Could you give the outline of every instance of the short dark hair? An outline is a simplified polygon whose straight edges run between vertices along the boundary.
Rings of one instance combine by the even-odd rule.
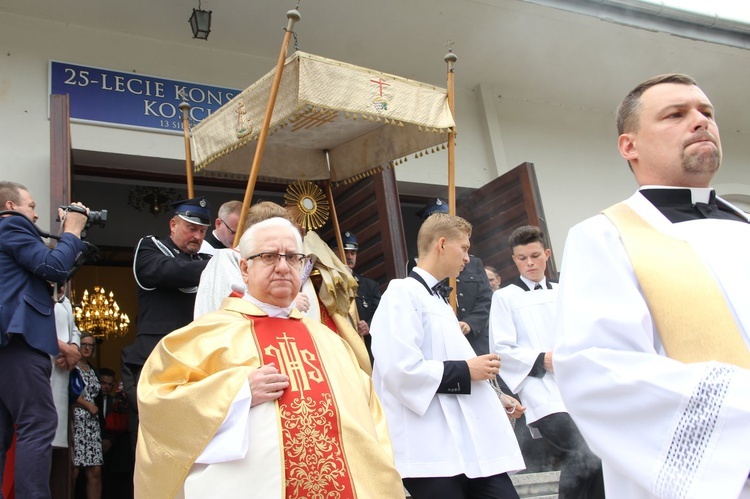
[[[493,273],[497,275],[498,273],[497,269],[494,267],[489,265],[485,265],[484,268],[486,270],[488,270]]]
[[[115,372],[112,369],[104,367],[99,369],[99,377],[106,376],[112,377],[114,380],[115,376]]]
[[[671,73],[655,76],[642,82],[629,92],[620,104],[617,110],[617,118],[616,120],[618,135],[638,130],[638,110],[640,103],[640,98],[645,91],[654,86],[667,83],[673,83],[697,86],[697,82],[690,76],[678,73]]]
[[[28,189],[23,185],[19,183],[7,181],[0,181],[0,206],[4,206],[9,200],[15,204],[19,204],[21,200],[20,196],[20,191],[23,190],[28,192]]]
[[[537,242],[541,243],[545,250],[548,246],[544,232],[537,226],[526,225],[516,228],[509,237],[509,244],[512,251],[517,246],[525,245]]]

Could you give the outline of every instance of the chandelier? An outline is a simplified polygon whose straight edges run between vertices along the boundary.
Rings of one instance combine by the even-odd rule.
[[[89,291],[85,289],[80,306],[76,304],[75,317],[79,330],[90,332],[97,340],[113,339],[125,335],[128,331],[130,320],[127,314],[121,313],[118,305],[114,298],[114,294],[110,291],[108,296],[103,287],[95,286],[93,295],[89,295]]]
[[[178,189],[147,186],[134,186],[129,193],[127,204],[139,211],[147,211],[151,213],[155,216],[165,212],[172,212],[171,204],[184,198]]]

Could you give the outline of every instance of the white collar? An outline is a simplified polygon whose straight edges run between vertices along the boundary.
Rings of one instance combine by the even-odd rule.
[[[242,298],[258,307],[270,317],[279,318],[288,318],[294,306],[293,302],[289,307],[281,307],[266,303],[259,300],[247,293]]]
[[[537,284],[541,285],[543,289],[547,289],[546,281],[546,277],[543,277],[541,281],[537,282],[528,279],[522,275],[520,275],[521,280],[525,283],[530,290],[534,290],[534,289]]]
[[[424,280],[426,285],[431,289],[436,285],[439,281],[427,271],[417,266],[413,268],[413,271],[420,275]]]
[[[710,187],[701,188],[695,187],[681,187],[671,186],[649,185],[641,186],[639,190],[648,189],[681,189],[679,190],[689,189],[691,192],[691,199],[693,204],[700,202],[701,203],[708,203],[710,199],[710,196],[714,189]]]

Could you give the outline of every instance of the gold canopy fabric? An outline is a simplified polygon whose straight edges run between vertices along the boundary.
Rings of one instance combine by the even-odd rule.
[[[455,125],[448,103],[447,90],[403,78],[300,52],[296,52],[286,60],[258,177],[267,180],[291,181],[296,179],[343,181],[374,173],[395,160],[408,160],[410,155],[434,152],[436,148],[448,140],[448,133]],[[275,71],[273,70],[195,127],[192,135],[196,170],[249,175]],[[329,151],[330,171],[326,160],[325,151]]]

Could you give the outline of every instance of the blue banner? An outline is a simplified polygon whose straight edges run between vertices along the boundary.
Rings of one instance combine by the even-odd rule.
[[[178,106],[184,100],[190,104],[191,128],[204,119],[238,94],[241,90],[192,83],[60,62],[50,61],[50,94],[68,94],[70,98],[70,120],[113,126],[177,133],[183,133],[182,113]]]

